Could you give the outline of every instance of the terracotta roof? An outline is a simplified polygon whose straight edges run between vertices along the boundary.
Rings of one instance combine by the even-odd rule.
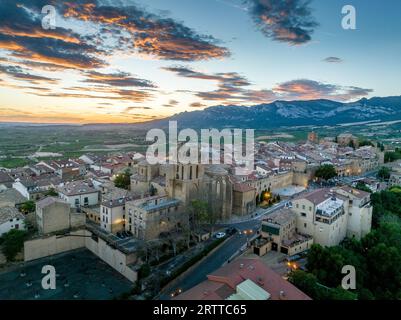
[[[306,199],[310,201],[316,205],[321,203],[327,199],[331,197],[332,193],[331,194],[330,189],[324,188],[322,189],[318,189],[311,192],[305,195],[303,195],[297,198],[298,199]]]
[[[220,268],[206,277],[209,279],[183,293],[175,298],[177,300],[222,300],[227,298],[236,291],[236,286],[248,279],[252,281],[270,294],[270,300],[277,300],[285,299],[290,300],[310,300],[312,299],[289,282],[285,280],[266,265],[259,259],[252,259],[240,258]]]

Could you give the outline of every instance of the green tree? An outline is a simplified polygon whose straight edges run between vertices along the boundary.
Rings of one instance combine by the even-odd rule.
[[[382,180],[386,181],[389,180],[391,173],[390,169],[386,167],[381,167],[377,174],[377,177]]]
[[[370,193],[372,193],[371,189],[364,183],[362,182],[358,182],[355,187],[355,188],[360,190],[363,191]]]
[[[374,145],[372,141],[368,140],[362,140],[359,142],[359,146],[361,147],[366,146],[370,146],[374,147]]]
[[[151,184],[149,191],[151,196],[155,196],[157,193],[157,189]]]
[[[331,179],[337,176],[337,174],[336,170],[334,166],[329,164],[327,164],[320,166],[316,171],[315,176],[320,179],[322,179],[326,181]]]
[[[115,186],[122,189],[129,190],[130,188],[130,181],[131,173],[129,169],[125,170],[124,172],[117,175],[114,181]]]
[[[58,196],[58,193],[54,188],[50,188],[45,194],[45,196],[54,196],[52,197]]]
[[[35,211],[36,210],[36,206],[34,201],[30,200],[29,201],[22,203],[20,207],[20,211],[25,214],[27,214]]]
[[[9,261],[14,261],[16,256],[22,249],[27,236],[27,232],[20,230],[14,229],[12,230],[11,230],[7,233],[2,235],[2,251],[8,262]]]
[[[208,205],[206,201],[196,199],[191,201],[191,206],[190,204],[192,215],[193,221],[196,226],[199,226],[200,224],[204,224],[208,222]]]
[[[142,280],[143,279],[149,276],[151,272],[151,268],[150,268],[149,264],[145,263],[143,264],[142,264],[138,271],[138,278]]]

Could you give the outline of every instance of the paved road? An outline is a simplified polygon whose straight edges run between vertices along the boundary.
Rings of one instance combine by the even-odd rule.
[[[177,291],[179,289],[185,291],[207,279],[207,275],[211,273],[220,267],[239,250],[247,243],[247,236],[241,232],[235,234],[215,251],[206,257],[193,269],[182,278],[175,282],[173,286],[168,286],[161,294],[159,298],[161,300],[167,300],[171,298],[170,294]],[[261,220],[264,216],[273,212],[284,206],[284,201],[274,207],[265,210],[263,214],[258,216],[258,217],[248,221],[228,225],[234,227],[241,231],[252,229],[254,235],[260,226]],[[220,225],[223,227],[226,225]]]

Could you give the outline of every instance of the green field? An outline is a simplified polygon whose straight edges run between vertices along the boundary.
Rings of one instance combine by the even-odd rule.
[[[0,167],[12,168],[30,164],[36,161],[53,159],[78,157],[86,153],[106,154],[120,151],[124,152],[131,151],[142,152],[146,150],[147,146],[144,140],[146,132],[132,128],[131,126],[24,126],[2,127],[0,124]],[[36,152],[49,153],[57,153],[62,155],[56,157],[45,155],[41,157],[36,156],[32,158]]]

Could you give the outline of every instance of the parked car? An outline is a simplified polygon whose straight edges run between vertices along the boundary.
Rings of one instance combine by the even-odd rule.
[[[219,232],[215,234],[215,237],[218,239],[222,238],[226,236],[226,233],[224,232]]]

